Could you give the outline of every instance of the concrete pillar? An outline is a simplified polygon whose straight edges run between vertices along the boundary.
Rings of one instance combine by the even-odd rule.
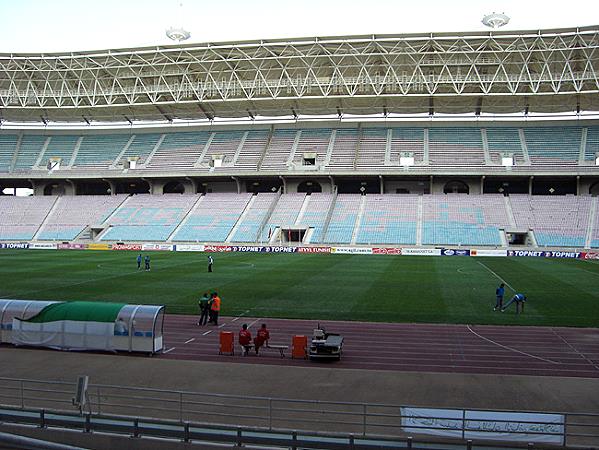
[[[533,189],[533,182],[534,176],[530,176],[529,179],[529,195],[532,195]]]
[[[285,178],[283,176],[279,176],[279,177],[282,182],[282,193],[285,194],[287,193],[287,189],[286,182]]]

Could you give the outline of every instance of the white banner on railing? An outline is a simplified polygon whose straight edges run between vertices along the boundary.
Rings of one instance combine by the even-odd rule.
[[[30,242],[29,245],[29,249],[35,249],[52,250],[56,250],[59,244],[55,243],[44,243]]]
[[[205,245],[197,244],[176,244],[175,246],[175,250],[179,252],[203,252],[205,247],[203,246]]]
[[[542,443],[564,445],[564,416],[559,414],[487,411],[479,411],[421,408],[401,408],[402,420],[402,427],[405,432],[468,439]]]
[[[429,248],[410,248],[402,247],[401,250],[402,255],[408,255],[431,256],[441,256],[441,249]]]
[[[142,246],[142,250],[145,251],[173,251],[173,245],[167,244],[143,244]]]

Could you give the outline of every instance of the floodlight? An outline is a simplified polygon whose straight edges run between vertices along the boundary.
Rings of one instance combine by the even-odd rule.
[[[495,29],[502,27],[508,24],[511,18],[503,13],[497,13],[493,12],[492,14],[485,15],[482,20],[482,23],[486,26]]]

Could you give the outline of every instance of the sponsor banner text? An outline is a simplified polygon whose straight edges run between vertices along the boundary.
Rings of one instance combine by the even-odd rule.
[[[204,250],[204,245],[196,244],[176,244],[174,248],[175,251],[184,252],[203,252]]]
[[[331,253],[342,254],[372,254],[372,248],[360,247],[332,247],[331,249]]]
[[[137,251],[141,251],[142,249],[142,245],[140,244],[112,244],[112,250],[124,250]]]
[[[400,248],[380,248],[374,247],[376,248],[372,248],[372,254],[377,254],[396,255],[401,255],[402,253],[402,249]]]
[[[470,256],[470,250],[468,249],[458,249],[445,248],[441,249],[441,254],[444,256]]]
[[[401,249],[402,255],[408,255],[431,256],[441,256],[441,249],[431,248],[406,248],[404,247]]]
[[[299,247],[298,250],[299,253],[331,253],[331,248],[329,247]]]
[[[505,250],[493,249],[471,249],[470,252],[470,256],[478,256],[483,257],[481,256],[490,257],[506,257],[507,255],[507,251]]]
[[[582,252],[551,251],[543,251],[521,250],[508,250],[508,256],[523,257],[536,257],[557,258],[561,258],[578,259],[582,257]]]
[[[79,243],[61,243],[63,244],[58,244],[58,249],[62,249],[79,250],[86,249],[88,245],[87,244]]]
[[[405,432],[477,440],[496,440],[516,442],[530,442],[563,445],[564,439],[564,416],[560,414],[530,413],[521,412],[477,411],[450,409],[416,408],[403,407],[401,411],[402,419],[402,427]]]
[[[173,245],[171,244],[144,244],[141,246],[141,250],[146,251],[173,251]]]
[[[21,243],[0,243],[0,249],[26,249],[31,248],[30,245],[32,244],[24,242],[19,242]]]

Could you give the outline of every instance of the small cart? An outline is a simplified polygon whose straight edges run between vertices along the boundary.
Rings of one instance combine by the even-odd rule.
[[[309,359],[334,359],[339,360],[341,359],[343,343],[343,336],[333,333],[328,333],[322,328],[320,327],[314,330],[309,351]]]

